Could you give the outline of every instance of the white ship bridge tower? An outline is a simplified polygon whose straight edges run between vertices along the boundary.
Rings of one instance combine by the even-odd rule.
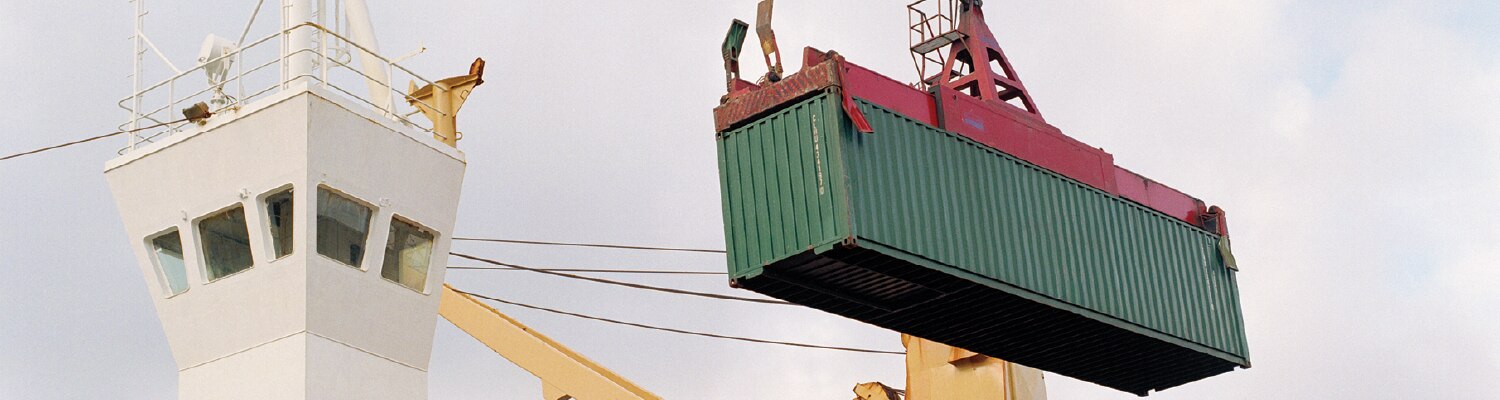
[[[427,373],[445,267],[466,163],[457,145],[454,116],[472,88],[481,82],[482,61],[477,61],[468,75],[432,82],[420,77],[379,53],[364,0],[261,0],[256,14],[281,18],[281,26],[267,37],[232,40],[209,36],[196,67],[179,69],[162,56],[174,76],[158,83],[141,83],[143,64],[162,54],[142,31],[143,0],[136,0],[136,91],[120,103],[130,113],[124,129],[150,128],[132,133],[127,147],[104,170],[180,372],[180,399],[424,399],[427,395]],[[412,82],[411,87],[393,88],[392,82]]]

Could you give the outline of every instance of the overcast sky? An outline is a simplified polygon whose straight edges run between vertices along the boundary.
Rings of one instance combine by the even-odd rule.
[[[1500,18],[1500,3],[1485,0],[1255,1],[990,1],[990,24],[1048,120],[1072,136],[1112,152],[1119,164],[1224,207],[1230,214],[1253,366],[1154,395],[1163,399],[1500,399],[1500,265]],[[754,19],[755,1],[371,1],[383,52],[402,55],[424,43],[430,50],[407,63],[428,77],[457,75],[478,55],[490,60],[486,85],[472,96],[460,120],[469,166],[456,235],[715,248],[723,248],[711,110],[724,89],[718,46],[731,18]],[[0,399],[174,399],[177,371],[102,174],[122,138],[0,163],[0,334]],[[129,92],[131,6],[125,0],[56,2],[0,0],[0,155],[111,131],[127,115],[113,104]],[[664,397],[678,399],[846,399],[859,381],[905,385],[901,357],[836,353],[674,336],[500,306],[505,311]],[[448,281],[461,288],[541,305],[666,326],[775,339],[900,350],[899,335],[812,310],[683,298],[513,272],[452,271]],[[775,21],[789,70],[799,65],[802,45],[837,50],[851,60],[903,81],[915,80],[906,46],[904,0],[781,0]],[[538,381],[440,320],[430,379],[432,399],[535,399]],[[154,0],[147,33],[178,65],[190,65],[204,35],[237,36],[254,2]],[[723,256],[461,244],[454,250],[538,266],[722,271]],[[1049,373],[1047,384],[1052,399],[1127,399],[1135,397]],[[735,293],[718,277],[639,278],[687,289]],[[748,47],[746,74],[764,73]],[[255,37],[276,23],[268,12]]]

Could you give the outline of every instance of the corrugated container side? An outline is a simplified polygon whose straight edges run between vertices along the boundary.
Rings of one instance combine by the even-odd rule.
[[[826,247],[849,237],[847,197],[843,183],[844,169],[838,144],[842,115],[825,94],[797,103],[747,125],[719,135],[718,149],[728,255],[731,267],[731,279],[759,275],[762,268],[771,263],[820,246]]]
[[[845,115],[836,92],[822,93],[783,107],[744,126],[720,133],[718,147],[731,278],[743,288],[872,324],[977,351],[1136,394],[1173,387],[1249,365],[1234,273],[1224,267],[1216,251],[1216,236],[1168,216],[1036,166],[956,134],[940,130],[863,101],[859,105],[876,130],[873,134],[859,133]]]
[[[866,135],[843,129],[844,154],[848,164],[853,231],[860,241],[871,241],[1033,292],[1115,318],[1243,358],[1247,355],[1234,272],[1224,267],[1216,249],[1217,236],[1170,217],[1028,163],[958,135],[922,124],[861,100],[860,105],[877,133]]]

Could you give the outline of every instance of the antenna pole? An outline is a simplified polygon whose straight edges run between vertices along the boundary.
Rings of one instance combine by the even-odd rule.
[[[142,58],[143,52],[142,43],[143,20],[145,15],[144,6],[144,0],[130,0],[134,5],[134,14],[133,33],[131,38],[133,46],[132,59],[132,87],[131,114],[128,122],[129,128],[132,132],[129,136],[129,148],[134,149],[137,144],[138,136],[133,131],[139,128],[139,123],[141,103],[140,91],[142,68]]]

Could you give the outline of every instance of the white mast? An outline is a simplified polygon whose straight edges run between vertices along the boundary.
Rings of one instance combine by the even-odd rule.
[[[350,41],[355,45],[353,51],[358,52],[360,66],[369,91],[370,101],[387,114],[394,112],[391,91],[389,68],[379,55],[380,51],[367,4],[364,0],[344,0],[343,15],[332,15],[333,19],[345,18],[348,23]],[[317,53],[326,51],[328,40],[322,31],[311,27],[298,27],[289,33],[284,53],[288,60],[285,79],[291,84],[309,82],[315,76],[326,79],[328,66],[323,64]],[[310,22],[326,26],[328,0],[283,0],[283,29],[289,29]]]
[[[363,73],[367,76],[366,80],[372,103],[382,107],[385,112],[389,113],[394,111],[394,105],[391,101],[390,78],[386,63],[382,61],[376,54],[380,51],[366,2],[362,0],[345,0],[345,15],[348,20],[351,38],[355,44],[370,51],[359,51],[361,65]]]
[[[285,36],[283,50],[283,55],[285,60],[285,75],[283,81],[289,85],[309,82],[314,75],[316,65],[318,60],[317,29],[309,26],[298,27],[298,25],[315,22],[316,6],[313,0],[283,0],[282,6],[283,18],[283,30],[294,29]]]

